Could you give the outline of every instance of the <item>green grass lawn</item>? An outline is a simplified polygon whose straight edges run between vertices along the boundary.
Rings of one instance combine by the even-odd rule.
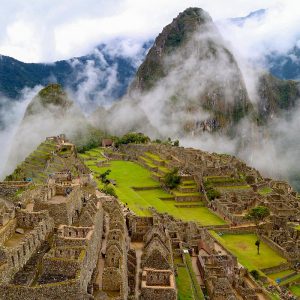
[[[295,295],[299,297],[300,297],[300,284],[296,285],[294,285],[289,288],[290,291]]]
[[[252,188],[248,185],[238,185],[236,186],[217,186],[214,188],[221,190],[221,191],[224,190],[248,190]]]
[[[257,254],[257,249],[255,245],[257,238],[255,234],[224,234],[223,236],[219,236],[217,233],[211,232],[217,239],[221,243],[238,258],[239,262],[246,267],[250,271],[254,269],[257,270],[275,266],[286,262],[286,260],[278,254],[267,245],[261,241],[260,248],[260,255]]]
[[[267,195],[271,193],[272,191],[273,190],[269,187],[265,187],[260,189],[259,188],[258,193],[264,196],[265,195]]]
[[[274,280],[279,279],[277,278],[282,278],[291,274],[295,271],[293,270],[286,270],[281,272],[269,274],[268,277]]]
[[[131,210],[137,214],[142,216],[146,216],[150,214],[148,210],[149,207],[155,207],[160,212],[167,212],[175,217],[186,221],[191,220],[196,221],[203,225],[216,225],[225,224],[224,220],[213,213],[205,207],[187,208],[178,208],[174,206],[178,202],[162,200],[159,198],[164,198],[172,196],[160,188],[144,191],[136,191],[131,188],[134,187],[153,187],[158,185],[157,181],[153,180],[151,177],[151,172],[136,163],[127,161],[110,161],[110,167],[97,167],[95,161],[85,161],[86,165],[93,171],[95,176],[97,176],[108,169],[112,170],[108,178],[115,180],[117,184],[115,188],[118,197],[123,203],[127,203]],[[183,205],[188,203],[179,203]]]
[[[165,161],[158,156],[158,155],[148,152],[146,152],[145,155],[149,157],[153,160],[160,162],[161,162]]]
[[[178,267],[178,275],[176,278],[176,283],[178,290],[178,300],[190,300],[194,299],[191,279],[190,278],[189,273],[186,267]]]
[[[286,280],[280,282],[280,285],[284,285],[292,282],[297,282],[295,281],[299,282],[300,278],[300,273],[297,274]]]

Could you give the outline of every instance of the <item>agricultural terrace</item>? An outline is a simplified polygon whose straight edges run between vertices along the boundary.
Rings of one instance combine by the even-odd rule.
[[[224,234],[220,235],[212,230],[211,232],[214,237],[227,249],[233,254],[237,257],[239,262],[251,271],[252,270],[260,270],[276,266],[286,262],[286,260],[262,241],[260,245],[260,255],[257,254],[257,249],[255,245],[257,238],[255,234]],[[270,278],[275,279],[271,276],[270,274]]]
[[[295,295],[299,297],[300,297],[300,284],[296,285],[294,285],[290,287],[290,291]]]
[[[225,224],[224,220],[214,214],[200,202],[184,202],[184,205],[193,205],[193,207],[177,207],[183,204],[174,201],[174,196],[164,191],[160,186],[158,182],[151,178],[151,171],[143,167],[136,163],[127,161],[109,161],[109,166],[97,166],[101,161],[105,160],[101,149],[95,149],[79,155],[84,159],[85,163],[93,173],[94,177],[97,181],[100,189],[103,186],[99,179],[99,175],[109,169],[111,172],[108,178],[113,180],[116,182],[115,189],[119,199],[138,215],[145,216],[150,214],[148,207],[155,207],[160,212],[166,212],[177,218],[187,221],[195,221],[202,225],[218,225]],[[177,194],[181,195],[179,191]]]

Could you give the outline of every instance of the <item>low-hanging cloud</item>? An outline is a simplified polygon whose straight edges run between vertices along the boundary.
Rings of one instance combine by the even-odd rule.
[[[288,116],[284,115],[272,120],[263,128],[258,128],[249,120],[245,120],[238,125],[238,135],[234,138],[229,138],[221,133],[215,134],[203,133],[199,128],[195,128],[187,133],[182,129],[187,123],[198,124],[211,118],[211,114],[202,108],[196,100],[198,96],[213,92],[205,88],[214,82],[224,87],[224,96],[227,104],[234,98],[233,89],[226,79],[231,78],[239,72],[239,68],[233,68],[226,57],[226,51],[219,51],[217,59],[203,59],[199,65],[197,55],[206,50],[202,48],[190,53],[177,53],[165,60],[165,67],[169,69],[168,77],[164,78],[149,92],[145,94],[132,95],[107,111],[101,111],[101,120],[94,114],[93,119],[98,126],[113,134],[123,134],[132,129],[144,132],[154,138],[168,137],[179,138],[182,145],[195,147],[210,151],[230,153],[239,156],[260,170],[266,175],[287,178],[299,171],[294,161],[299,155],[298,151],[300,142],[300,138],[297,129],[300,125],[299,108]],[[238,28],[232,24],[224,26],[221,31],[227,42],[222,41],[221,37],[202,35],[195,36],[191,44],[210,38],[218,41],[218,47],[230,41],[230,47],[239,63],[247,90],[248,95],[254,106],[259,99],[257,93],[257,81],[260,70],[253,69],[253,65],[248,61],[251,57],[260,62],[264,55],[273,49],[280,51],[286,51],[296,40],[298,29],[288,30],[290,34],[281,46],[272,34],[266,34],[272,30],[271,25],[264,25],[271,22],[273,28],[279,29],[283,21],[279,21],[275,18],[276,7],[273,3],[282,3],[282,1],[268,1],[274,8],[269,8],[267,16],[258,22],[250,21],[245,23],[245,26]],[[97,80],[105,76],[108,82],[106,88],[95,93],[96,105],[105,106],[112,87],[118,84],[114,66],[108,70],[97,68],[91,60],[83,68],[82,73],[77,76],[82,76],[82,84],[72,95],[86,112],[91,112],[85,109],[91,102],[90,92],[94,90]],[[42,114],[35,124],[37,128],[44,122],[44,130],[34,141],[33,149],[41,140],[41,136],[56,134],[66,131],[75,124],[72,119],[60,128],[52,127],[52,123],[42,119],[47,117]],[[139,53],[141,43],[138,38],[136,43],[126,40],[118,47],[110,47],[110,53],[117,55],[123,52],[132,57]],[[254,5],[246,8],[260,8],[258,2],[253,1]],[[14,136],[7,131],[2,140]],[[224,10],[223,15],[232,16],[232,11]],[[262,42],[264,34],[266,41],[274,40],[273,43]],[[285,7],[289,6],[292,1],[285,1]],[[24,133],[30,135],[30,130],[24,129]],[[252,34],[255,30],[260,33],[256,36]],[[104,59],[99,53],[99,59]],[[162,1],[164,5],[169,1]],[[294,14],[291,21],[295,21]],[[147,37],[153,35],[148,32]],[[259,28],[263,29],[261,35]],[[235,90],[238,85],[234,84]],[[254,51],[256,44],[258,48]]]
[[[3,124],[2,130],[0,130],[0,143],[1,147],[0,164],[0,179],[5,175],[5,171],[7,160],[11,151],[11,146],[15,137],[17,131],[23,117],[28,104],[41,87],[42,86],[37,86],[32,89],[23,89],[22,96],[19,102],[16,102],[6,98],[2,97],[1,98],[0,118]],[[14,168],[15,164],[11,167]]]

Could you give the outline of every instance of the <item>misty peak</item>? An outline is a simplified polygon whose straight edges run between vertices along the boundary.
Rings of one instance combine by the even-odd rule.
[[[178,20],[182,18],[187,17],[193,18],[199,22],[208,22],[212,21],[212,20],[210,16],[206,11],[201,8],[195,7],[192,7],[188,8],[179,14],[177,18],[174,19],[177,20]]]
[[[33,99],[28,106],[25,114],[25,118],[31,115],[37,114],[42,109],[46,109],[52,111],[62,112],[65,110],[70,108],[73,104],[73,103],[68,97],[67,93],[63,89],[61,85],[57,84],[50,84],[42,89]]]

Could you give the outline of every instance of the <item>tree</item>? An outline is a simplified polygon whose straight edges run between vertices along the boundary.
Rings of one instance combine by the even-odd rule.
[[[171,189],[173,189],[177,187],[180,183],[181,182],[181,178],[178,174],[178,169],[176,168],[174,168],[171,172],[167,173],[164,177],[164,182],[165,186]]]
[[[101,190],[103,193],[116,197],[117,197],[116,191],[115,190],[113,186],[109,185],[105,185]]]
[[[107,177],[111,172],[111,170],[106,170],[105,172],[100,174],[99,177],[102,183],[107,184],[109,183],[109,179],[108,181]]]
[[[252,208],[249,212],[246,217],[247,219],[252,221],[255,223],[257,230],[257,234],[258,238],[255,244],[257,248],[257,253],[259,256],[260,242],[260,234],[261,236],[260,227],[260,223],[262,223],[270,214],[270,212],[268,208],[264,206],[259,206]]]
[[[220,197],[221,195],[221,193],[213,187],[213,185],[209,183],[205,182],[204,185],[206,193],[207,196],[210,201],[211,201],[215,199]]]
[[[179,140],[175,140],[173,143],[173,147],[174,146],[178,147],[179,145]]]
[[[251,276],[252,275],[255,280],[258,280],[259,278],[259,272],[258,271],[254,269],[255,270],[250,271]]]
[[[141,133],[136,133],[132,132],[126,134],[122,137],[117,139],[115,143],[115,145],[117,148],[122,144],[128,144],[132,143],[137,144],[142,144],[150,142],[150,138]]]

